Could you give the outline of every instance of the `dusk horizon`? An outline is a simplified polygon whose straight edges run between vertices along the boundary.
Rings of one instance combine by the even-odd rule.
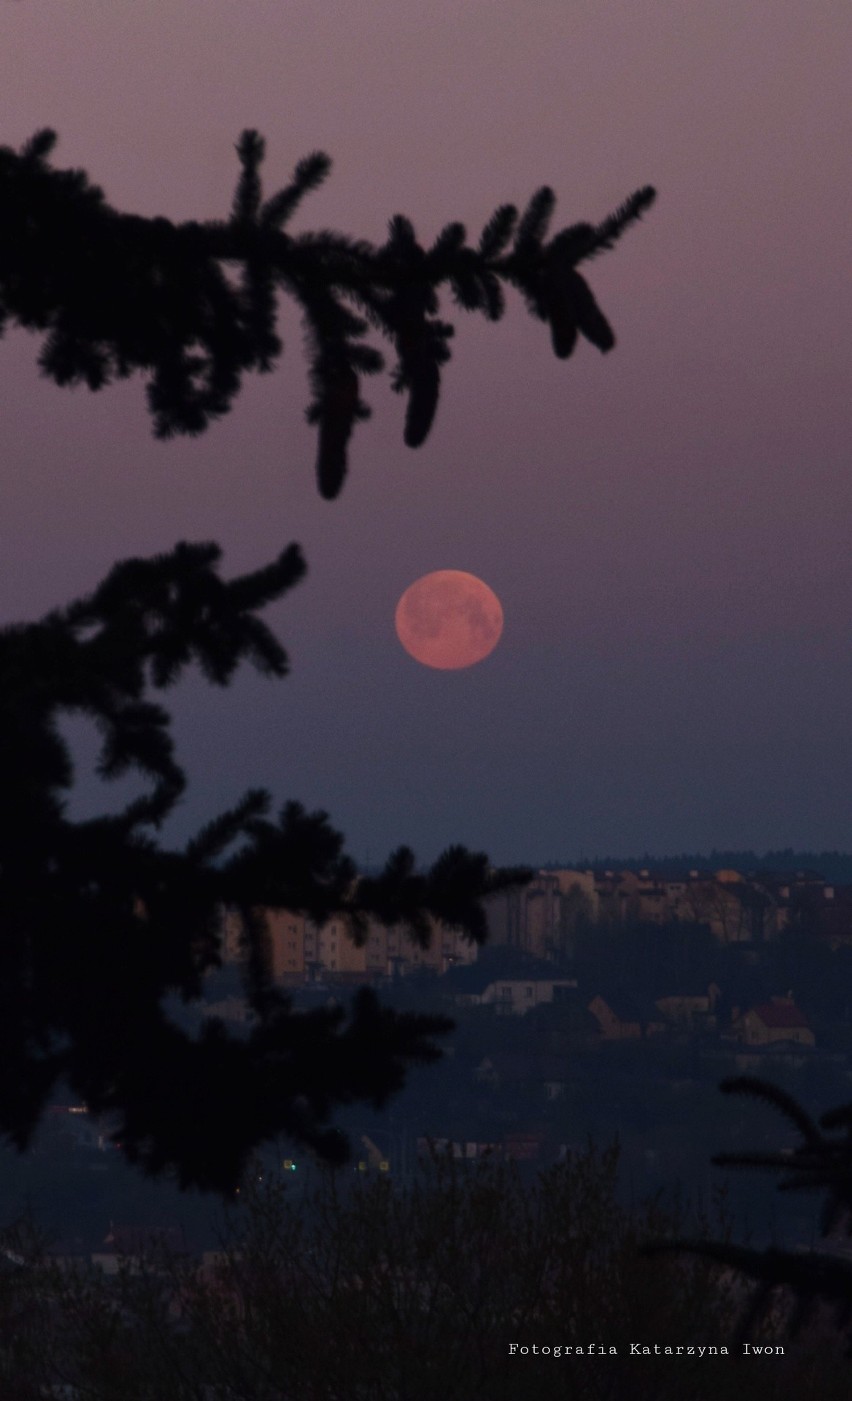
[[[845,1401],[852,1353],[852,444],[849,130],[852,6],[845,0],[763,6],[575,0],[381,0],[333,7],[310,0],[25,0],[0,6],[0,376],[5,386],[0,477],[0,748],[0,1389],[4,1396],[491,1401],[601,1397]]]

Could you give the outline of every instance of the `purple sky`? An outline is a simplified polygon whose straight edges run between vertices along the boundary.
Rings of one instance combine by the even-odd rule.
[[[247,385],[232,415],[196,441],[153,441],[138,380],[97,395],[59,390],[36,375],[37,341],[16,331],[3,341],[2,619],[30,618],[92,586],[117,557],[166,549],[179,538],[220,540],[227,572],[258,565],[296,538],[308,555],[309,577],[273,614],[294,670],[281,684],[247,679],[219,694],[193,681],[174,694],[180,740],[195,783],[179,831],[233,800],[250,784],[330,810],[357,858],[377,860],[403,840],[426,858],[461,840],[503,861],[571,859],[581,854],[796,845],[852,849],[852,747],[849,742],[852,464],[852,200],[848,130],[852,12],[847,0],[777,0],[769,7],[691,0],[532,0],[376,0],[352,5],[285,0],[8,0],[0,9],[0,143],[18,144],[44,124],[59,130],[58,165],[83,165],[119,208],[180,218],[224,215],[237,177],[234,143],[247,125],[267,136],[270,191],[310,149],[327,149],[336,163],[328,185],[304,204],[299,227],[331,226],[379,240],[391,213],[405,211],[428,240],[450,219],[464,219],[475,236],[500,201],[523,202],[543,182],[558,192],[557,225],[602,217],[640,184],[658,186],[658,206],[588,273],[619,340],[608,358],[583,343],[567,365],[552,358],[547,330],[514,302],[501,325],[461,321],[432,438],[415,454],[402,447],[402,402],[375,381],[367,386],[375,418],[357,432],[345,494],[331,506],[316,496],[299,323],[284,312],[285,357],[277,373]],[[475,572],[500,595],[506,617],[502,642],[490,659],[466,672],[429,671],[407,657],[394,635],[394,605],[409,582],[439,567]]]

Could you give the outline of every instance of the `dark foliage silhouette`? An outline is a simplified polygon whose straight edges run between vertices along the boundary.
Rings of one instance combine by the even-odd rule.
[[[318,427],[317,477],[322,496],[336,498],[346,476],[348,447],[355,423],[371,413],[361,396],[361,377],[383,369],[383,356],[364,339],[370,327],[391,342],[397,358],[391,383],[407,396],[404,438],[409,447],[421,446],[432,427],[453,326],[439,318],[439,292],[447,284],[457,305],[499,321],[504,309],[504,283],[520,290],[532,315],[550,324],[554,352],[568,358],[580,333],[603,352],[614,347],[614,335],[577,266],[612,246],[654,200],[653,188],[641,188],[601,224],[577,223],[545,241],[556,198],[547,186],[536,192],[522,216],[512,204],[499,207],[472,248],[462,223],[449,223],[428,250],[419,243],[410,220],[399,214],[390,220],[388,241],[380,247],[330,230],[290,235],[285,228],[306,194],[324,181],[332,162],[321,152],[299,161],[290,184],[265,200],[259,178],[265,143],[255,131],[244,131],[237,148],[242,169],[228,220],[182,223],[118,213],[83,171],[58,171],[46,164],[56,135],[44,129],[18,151],[0,147],[0,328],[10,318],[25,328],[48,333],[38,363],[59,386],[84,382],[92,391],[140,370],[149,377],[148,400],[156,435],[197,434],[230,409],[246,371],[270,372],[283,350],[276,324],[278,291],[296,300],[304,320],[312,397],[306,416]]]
[[[737,1294],[709,1263],[696,1259],[637,1260],[637,1242],[650,1232],[682,1234],[689,1219],[700,1229],[727,1229],[723,1201],[706,1217],[679,1200],[638,1199],[627,1208],[618,1191],[618,1152],[591,1146],[529,1181],[512,1164],[489,1158],[465,1162],[435,1152],[407,1182],[362,1178],[346,1192],[330,1173],[315,1173],[303,1192],[268,1177],[248,1187],[222,1233],[217,1258],[204,1265],[154,1239],[128,1242],[124,1269],[112,1276],[93,1266],[56,1264],[28,1221],[0,1236],[1,1245],[20,1261],[12,1289],[0,1292],[0,1388],[4,1397],[61,1395],[63,1386],[92,1401],[145,1398],[278,1401],[356,1398],[360,1401],[515,1401],[520,1396],[542,1401],[713,1401],[844,1400],[848,1394],[834,1357],[820,1345],[801,1345],[766,1366],[730,1355]],[[636,1339],[681,1345],[681,1355],[633,1356]],[[539,1353],[508,1355],[511,1344],[530,1345]],[[726,1344],[728,1355],[706,1351]]]
[[[163,847],[156,835],[186,787],[159,694],[195,662],[211,683],[225,686],[242,662],[274,677],[286,674],[287,654],[257,614],[298,582],[305,565],[294,544],[266,567],[227,582],[219,577],[216,544],[183,544],[166,556],[120,562],[90,597],[0,633],[0,725],[3,793],[0,813],[0,1129],[21,1148],[30,1142],[53,1086],[66,1083],[97,1112],[114,1112],[124,1155],[151,1172],[174,1171],[182,1184],[228,1192],[236,1186],[249,1153],[282,1131],[334,1162],[343,1160],[348,1145],[330,1125],[335,1106],[359,1100],[381,1105],[402,1085],[407,1065],[439,1056],[434,1037],[452,1026],[445,1018],[393,1013],[364,989],[347,1015],[337,1008],[297,1014],[270,978],[262,908],[292,909],[320,923],[337,914],[363,942],[369,918],[406,926],[425,944],[434,921],[485,939],[484,897],[530,876],[524,869],[493,870],[483,854],[452,846],[424,873],[403,846],[378,876],[360,880],[327,816],[289,803],[272,819],[268,794],[253,790],[180,850]],[[307,414],[319,429],[318,488],[329,499],[341,491],[353,424],[367,415],[359,377],[382,369],[382,357],[363,337],[371,327],[391,341],[397,356],[393,385],[408,396],[405,442],[422,444],[432,424],[452,327],[438,319],[438,291],[446,282],[460,306],[500,319],[505,282],[521,290],[532,313],[549,323],[557,356],[569,356],[579,332],[605,351],[615,340],[576,265],[609,248],[654,199],[651,188],[640,190],[601,225],[578,224],[545,241],[554,195],[542,188],[522,216],[509,204],[499,207],[473,250],[460,223],[447,225],[431,249],[422,249],[408,220],[396,215],[382,248],[332,232],[289,235],[283,229],[301,200],[329,171],[328,157],[317,153],[299,163],[289,186],[264,201],[259,176],[264,142],[246,131],[237,147],[242,168],[229,220],[179,224],[117,213],[82,171],[56,171],[47,164],[55,134],[42,130],[19,152],[0,148],[0,320],[47,333],[40,366],[59,386],[84,382],[92,390],[143,371],[156,434],[199,433],[230,408],[246,371],[271,371],[283,348],[275,327],[279,290],[296,300],[304,318],[313,399]],[[237,910],[245,930],[247,995],[254,1020],[245,1036],[231,1036],[215,1018],[195,1037],[174,1024],[163,1008],[166,994],[197,998],[206,972],[219,962],[222,908]],[[87,716],[101,731],[99,773],[107,780],[135,770],[146,792],[117,814],[73,822],[66,813],[74,766],[56,721],[67,711]]]
[[[724,1093],[745,1095],[761,1100],[779,1111],[802,1138],[799,1147],[779,1151],[716,1155],[712,1161],[719,1166],[761,1169],[783,1175],[778,1190],[822,1192],[824,1196],[820,1228],[825,1239],[841,1231],[848,1237],[852,1232],[852,1103],[832,1109],[815,1121],[791,1095],[769,1081],[743,1075],[723,1081],[720,1087]],[[646,1253],[684,1252],[702,1256],[738,1270],[757,1282],[752,1298],[740,1321],[740,1336],[746,1339],[754,1326],[769,1317],[780,1296],[793,1301],[788,1320],[792,1337],[820,1319],[821,1311],[829,1308],[836,1328],[846,1333],[852,1324],[852,1265],[847,1257],[826,1250],[796,1251],[769,1248],[762,1251],[722,1242],[680,1239],[646,1245]],[[852,1358],[852,1337],[846,1353]]]
[[[482,897],[528,875],[521,869],[493,871],[484,856],[450,847],[426,873],[417,873],[410,850],[397,850],[381,875],[360,881],[325,813],[309,813],[291,801],[272,821],[267,794],[253,790],[179,851],[160,848],[154,834],[184,791],[185,777],[175,758],[167,711],[150,696],[174,683],[185,666],[196,661],[211,682],[225,686],[241,661],[275,677],[287,672],[286,653],[256,612],[291,588],[305,570],[298,548],[292,545],[270,566],[226,582],[217,575],[218,546],[180,544],[169,556],[119,563],[94,593],[34,624],[11,626],[0,633],[4,791],[0,812],[0,1006],[0,1126],[22,1147],[28,1142],[56,1080],[68,1082],[93,1110],[121,1113],[117,1136],[127,1157],[153,1171],[176,1166],[182,1183],[223,1189],[235,1186],[247,1153],[261,1141],[285,1130],[330,1159],[341,1159],[346,1145],[325,1123],[334,1105],[367,1098],[380,1106],[403,1082],[404,1064],[438,1057],[432,1037],[452,1025],[443,1018],[394,1014],[363,990],[346,1025],[339,1008],[295,1015],[268,975],[260,907],[298,909],[319,922],[342,915],[357,943],[365,937],[368,916],[406,925],[425,943],[433,918],[463,929],[473,941],[485,938]],[[255,1020],[247,1038],[227,1036],[220,1021],[209,1020],[200,1039],[178,1029],[163,1011],[162,999],[172,989],[187,999],[200,995],[204,971],[219,964],[221,907],[238,910],[248,934],[247,992]],[[73,823],[64,811],[74,769],[55,720],[68,710],[89,716],[101,731],[99,773],[108,779],[135,769],[145,779],[148,791],[117,814]]]

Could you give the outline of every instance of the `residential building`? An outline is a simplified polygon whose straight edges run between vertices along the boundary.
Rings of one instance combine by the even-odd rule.
[[[734,1019],[732,1030],[734,1037],[748,1045],[763,1046],[779,1042],[793,1042],[802,1046],[815,1046],[815,1038],[805,1016],[795,1004],[792,995],[774,996],[767,1002],[754,1007]]]

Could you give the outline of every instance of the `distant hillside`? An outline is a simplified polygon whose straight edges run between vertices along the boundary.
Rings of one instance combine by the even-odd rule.
[[[799,851],[788,848],[761,854],[751,851],[713,850],[709,853],[684,854],[662,857],[648,855],[625,857],[607,855],[590,858],[586,857],[570,863],[549,863],[552,866],[569,864],[577,870],[591,867],[609,869],[663,871],[674,875],[686,873],[692,869],[709,870],[729,868],[744,872],[766,870],[790,872],[807,870],[817,872],[830,882],[838,884],[852,884],[852,854],[835,851]]]

